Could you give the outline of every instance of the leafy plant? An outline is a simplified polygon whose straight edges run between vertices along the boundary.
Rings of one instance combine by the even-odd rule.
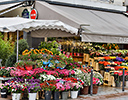
[[[8,67],[13,67],[16,62],[16,54],[14,53],[10,55],[6,61],[5,66]]]
[[[9,58],[7,57],[13,53],[13,48],[14,50],[12,42],[9,40],[10,41],[4,40],[3,41],[3,36],[0,32],[0,59],[2,59],[2,64],[4,67],[6,60],[7,59]]]
[[[27,61],[23,63],[25,63],[25,65],[30,66],[35,65],[35,62],[31,61]]]
[[[20,61],[20,62],[15,63],[15,67],[21,66],[19,67],[23,66],[22,67],[26,64],[25,63],[24,61]]]
[[[3,76],[10,77],[11,76],[10,73],[11,69],[7,70],[5,69],[1,69],[0,72],[0,76],[3,77]]]
[[[18,52],[20,54],[22,54],[23,51],[29,48],[27,41],[24,39],[22,39],[18,41],[18,47],[19,45]],[[14,50],[15,54],[17,50],[17,42],[15,42]]]

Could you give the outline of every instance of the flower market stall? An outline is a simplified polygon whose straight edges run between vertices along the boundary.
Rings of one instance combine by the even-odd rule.
[[[70,97],[73,98],[77,98],[78,95],[81,90],[81,94],[85,94],[88,90],[85,88],[90,86],[90,70],[89,68],[83,69],[83,67],[77,62],[72,59],[72,57],[66,57],[65,54],[59,53],[59,55],[54,54],[52,51],[46,49],[40,48],[42,49],[35,49],[27,50],[23,51],[22,55],[19,55],[19,57],[20,61],[16,63],[14,67],[7,67],[9,68],[1,69],[0,71],[8,69],[10,70],[10,74],[8,74],[14,78],[10,79],[4,83],[1,84],[1,91],[4,89],[12,94],[12,99],[15,100],[15,96],[17,96],[17,98],[27,98],[29,95],[29,100],[36,100],[37,96],[38,98],[38,99],[43,97],[46,100],[51,100],[51,95],[54,95],[52,96],[54,100],[59,100],[60,94],[62,99],[67,99],[69,96],[69,91],[71,91],[71,93]],[[93,85],[96,86],[101,85],[103,82],[103,78],[101,74],[97,72],[95,72],[93,78]],[[96,94],[98,89],[97,87],[95,91],[94,89],[94,94]],[[44,93],[44,96],[40,94]],[[6,96],[4,97],[7,97],[7,93]]]

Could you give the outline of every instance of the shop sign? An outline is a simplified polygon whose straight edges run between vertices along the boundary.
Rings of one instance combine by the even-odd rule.
[[[121,43],[128,43],[128,38],[121,38],[120,36],[119,41]]]
[[[36,9],[32,9],[30,13],[30,19],[37,19],[38,13],[37,15],[37,10]]]
[[[25,18],[29,18],[29,11],[26,9],[24,9],[22,13],[22,17]]]

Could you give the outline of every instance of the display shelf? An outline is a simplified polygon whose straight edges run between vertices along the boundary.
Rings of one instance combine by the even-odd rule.
[[[73,58],[83,58],[83,56],[73,56]]]
[[[0,82],[1,84],[3,80],[4,81],[14,78],[15,77],[7,77],[3,78],[5,77],[0,77]]]

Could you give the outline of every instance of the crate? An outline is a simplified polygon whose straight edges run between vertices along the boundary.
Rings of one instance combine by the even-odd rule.
[[[108,72],[104,72],[104,85],[111,86],[115,87],[113,86],[115,86],[114,76],[110,76],[110,73]]]
[[[96,62],[94,62],[94,64],[93,68],[95,71],[99,71],[99,64]]]
[[[89,62],[89,54],[85,54],[84,52],[83,57],[83,61],[85,62]]]
[[[94,67],[94,59],[93,58],[89,58],[89,60],[88,65],[92,67]]]

